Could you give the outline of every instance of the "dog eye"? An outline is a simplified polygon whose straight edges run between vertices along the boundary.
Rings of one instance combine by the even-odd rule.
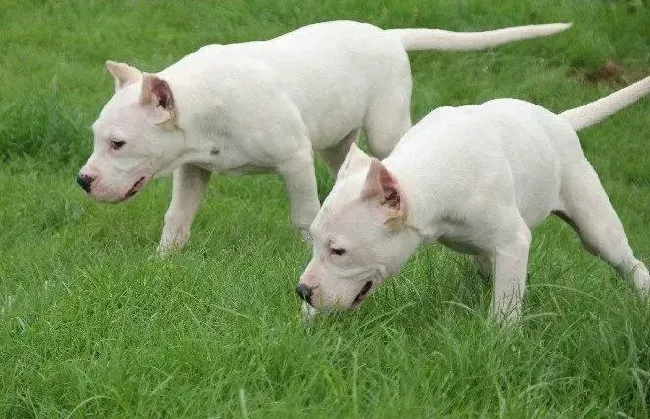
[[[330,252],[335,255],[340,256],[344,255],[346,252],[346,250],[341,248],[330,248]]]
[[[125,141],[113,140],[111,140],[110,145],[111,149],[114,150],[118,150],[124,146],[125,145]]]

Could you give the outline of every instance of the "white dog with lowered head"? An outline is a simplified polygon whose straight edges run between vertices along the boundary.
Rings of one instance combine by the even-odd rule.
[[[93,198],[117,203],[133,196],[152,179],[173,172],[172,201],[166,214],[159,250],[163,252],[184,245],[189,238],[190,228],[204,194],[211,172],[275,171],[284,178],[290,200],[292,222],[305,235],[319,208],[312,152],[319,151],[335,174],[361,129],[367,133],[371,150],[379,157],[386,157],[397,141],[411,126],[410,110],[411,77],[407,51],[428,49],[451,50],[482,49],[517,40],[549,35],[565,30],[570,24],[555,24],[515,27],[480,33],[458,33],[429,29],[383,30],[371,25],[348,21],[334,21],[307,26],[269,41],[205,46],[157,74],[148,74],[128,65],[109,61],[106,66],[115,79],[116,91],[93,125],[95,149],[77,177],[78,182]]]
[[[518,318],[524,293],[531,229],[552,213],[558,215],[576,230],[588,250],[606,261],[645,294],[650,288],[650,276],[644,264],[634,257],[623,228],[594,170],[584,156],[576,131],[596,123],[650,92],[649,77],[600,100],[557,115],[539,106],[513,99],[499,99],[475,106],[443,107],[433,111],[411,129],[397,144],[394,151],[383,161],[368,156],[353,145],[339,172],[336,183],[311,226],[313,257],[302,276],[296,291],[309,306],[304,307],[309,315],[319,309],[340,310],[357,307],[388,277],[396,274],[404,262],[424,243],[439,242],[461,252],[475,256],[483,273],[492,275],[494,281],[493,310],[498,319],[509,321]]]

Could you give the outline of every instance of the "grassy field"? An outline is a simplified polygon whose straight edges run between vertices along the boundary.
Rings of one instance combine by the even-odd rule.
[[[573,20],[573,29],[553,38],[523,42],[479,53],[416,52],[411,57],[415,82],[413,112],[415,121],[435,106],[474,103],[497,97],[524,98],[558,111],[583,104],[650,73],[650,5],[625,1],[475,0],[390,0],[379,5],[365,0],[235,0],[211,2],[79,1],[0,1],[0,377],[0,416],[11,417],[478,417],[648,417],[650,413],[650,308],[604,263],[583,251],[575,234],[557,220],[550,220],[534,232],[525,315],[519,329],[501,330],[487,321],[491,286],[480,279],[467,258],[436,245],[421,249],[398,276],[379,289],[358,313],[329,317],[308,328],[300,322],[298,300],[293,290],[311,252],[291,227],[284,185],[276,175],[214,177],[185,252],[165,260],[152,259],[170,194],[170,180],[156,181],[130,202],[119,205],[99,204],[85,197],[73,178],[91,151],[90,125],[112,92],[114,83],[103,68],[105,59],[126,61],[149,71],[158,71],[201,45],[269,38],[308,23],[341,18],[372,22],[383,27],[438,27],[457,30],[478,30],[520,24]],[[586,153],[600,175],[640,260],[650,261],[650,97],[581,135]],[[625,68],[620,78],[590,82],[587,77],[610,58]],[[319,162],[319,189],[324,197],[333,181]]]

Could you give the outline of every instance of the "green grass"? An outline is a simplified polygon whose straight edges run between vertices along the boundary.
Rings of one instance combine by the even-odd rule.
[[[412,53],[414,80],[413,114],[416,120],[438,105],[474,103],[497,97],[519,97],[561,111],[609,93],[620,85],[586,84],[579,74],[611,58],[624,65],[630,81],[650,73],[650,6],[624,1],[476,0],[391,0],[377,4],[363,0],[232,0],[215,2],[73,1],[0,1],[0,375],[0,416],[10,417],[512,417],[648,417],[650,413],[650,309],[607,265],[583,251],[574,233],[555,219],[535,231],[524,320],[515,330],[501,330],[487,320],[491,286],[478,278],[467,258],[436,245],[421,249],[398,277],[386,282],[358,313],[329,317],[308,328],[301,323],[294,288],[311,252],[290,226],[286,194],[278,176],[215,177],[194,226],[191,243],[184,252],[165,261],[152,258],[170,193],[170,180],[156,181],[131,202],[110,206],[89,200],[74,183],[74,175],[91,150],[90,125],[112,92],[112,81],[102,66],[106,58],[129,62],[154,72],[203,44],[269,38],[310,22],[342,18],[368,21],[384,27],[439,27],[464,31],[552,21],[574,21],[571,31],[553,38],[528,41],[478,53]],[[638,257],[650,263],[650,126],[650,97],[582,134],[583,145],[622,220]],[[324,197],[333,181],[319,163],[319,190]]]

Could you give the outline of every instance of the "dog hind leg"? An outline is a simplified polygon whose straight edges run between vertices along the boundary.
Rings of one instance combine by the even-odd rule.
[[[519,319],[525,290],[529,249],[532,238],[530,230],[523,219],[518,214],[514,222],[509,224],[514,226],[500,235],[497,241],[491,258],[494,262],[492,265],[494,282],[493,303],[493,314],[497,320],[509,325]]]
[[[624,278],[632,281],[639,290],[646,293],[650,290],[650,275],[644,264],[635,258],[629,244],[621,222],[610,202],[592,166],[586,160],[580,164],[575,164],[563,174],[560,196],[562,207],[554,212],[572,226],[579,235],[586,249],[595,255],[600,257],[610,264]]]
[[[367,135],[369,148],[372,154],[379,159],[384,159],[389,155],[399,140],[412,126],[410,111],[411,88],[410,69],[407,62],[402,70],[405,74],[398,73],[391,80],[391,89],[380,94],[375,97],[364,118],[363,127]]]

